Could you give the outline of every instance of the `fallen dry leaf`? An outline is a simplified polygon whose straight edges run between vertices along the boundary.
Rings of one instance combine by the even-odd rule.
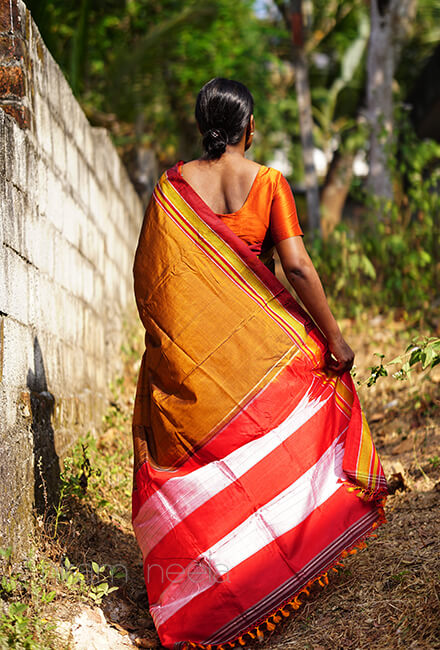
[[[398,490],[404,491],[409,489],[404,480],[402,473],[398,472],[399,473],[393,473],[387,481],[388,489],[390,494],[394,494]]]
[[[134,642],[137,647],[146,648],[159,648],[160,646],[159,642],[157,640],[137,637],[134,641]]]
[[[127,635],[128,633],[128,631],[118,623],[113,621],[111,621],[111,626],[115,628],[119,631],[121,635]]]

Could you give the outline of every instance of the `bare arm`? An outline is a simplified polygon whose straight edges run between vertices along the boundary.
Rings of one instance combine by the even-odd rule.
[[[354,354],[350,347],[345,341],[329,306],[318,274],[304,246],[302,237],[294,236],[283,240],[277,244],[277,249],[286,278],[292,286],[317,325],[325,336],[332,356],[327,361],[328,367],[339,373],[350,370],[353,364]]]

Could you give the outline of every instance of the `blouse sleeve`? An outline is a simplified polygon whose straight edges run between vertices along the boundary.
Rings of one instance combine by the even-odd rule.
[[[279,181],[273,198],[270,215],[270,228],[273,241],[276,244],[285,239],[294,236],[303,235],[303,233],[298,220],[294,198],[290,187],[284,176],[280,173]]]

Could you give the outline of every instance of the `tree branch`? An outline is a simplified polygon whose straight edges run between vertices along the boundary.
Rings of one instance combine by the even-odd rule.
[[[289,10],[284,1],[285,0],[273,0],[274,3],[281,15],[290,34],[291,24],[290,26],[290,21]]]

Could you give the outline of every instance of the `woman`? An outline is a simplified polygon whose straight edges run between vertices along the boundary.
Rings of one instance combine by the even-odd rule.
[[[303,244],[291,190],[280,172],[244,158],[254,133],[253,100],[245,85],[216,77],[201,88],[196,105],[196,119],[203,138],[204,155],[198,160],[179,163],[162,175],[146,212],[134,261],[135,294],[140,317],[146,329],[146,345],[139,376],[133,420],[134,459],[133,526],[142,552],[151,613],[163,646],[170,648],[197,647],[232,647],[274,628],[275,623],[301,604],[300,595],[314,582],[327,583],[327,571],[384,520],[383,507],[387,492],[385,478],[349,373],[354,354],[343,338],[328,305],[317,274]],[[308,315],[274,277],[272,253],[276,246],[286,277],[308,310]]]

